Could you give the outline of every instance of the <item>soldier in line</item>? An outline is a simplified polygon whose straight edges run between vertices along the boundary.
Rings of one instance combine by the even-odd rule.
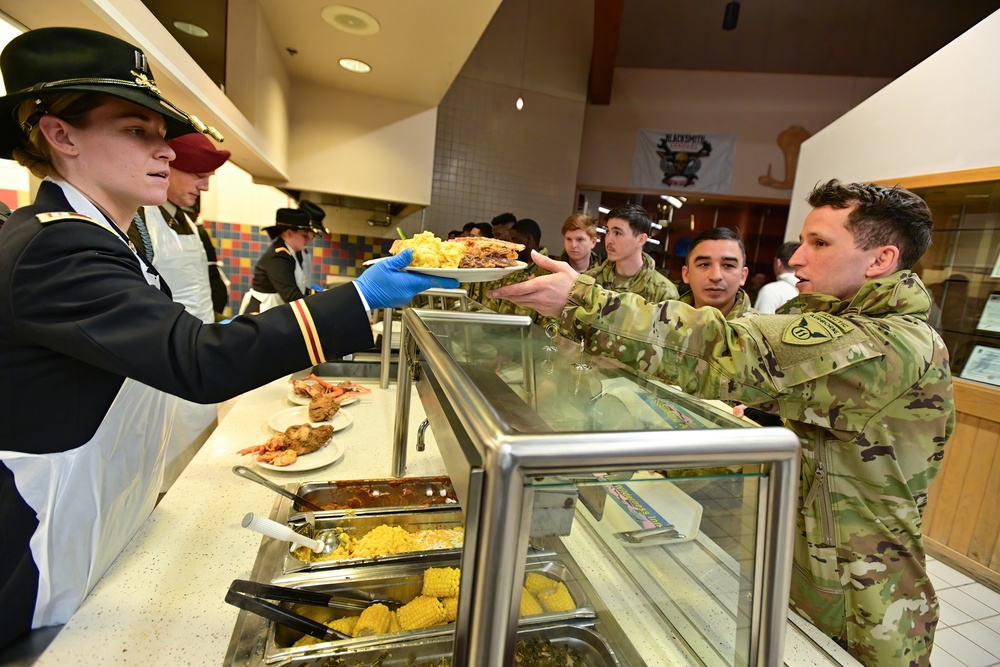
[[[597,267],[592,267],[586,274],[594,277],[597,285],[614,291],[635,293],[650,301],[656,302],[678,298],[678,290],[670,280],[656,271],[653,259],[642,251],[652,229],[652,223],[645,209],[639,205],[629,204],[611,210],[607,215],[605,245],[608,258]]]
[[[597,243],[596,221],[593,217],[583,213],[574,213],[565,220],[561,228],[564,241],[564,252],[557,259],[568,263],[576,270],[581,273],[600,264],[600,258],[594,250]]]
[[[756,314],[751,305],[750,298],[742,288],[747,278],[746,253],[745,245],[734,230],[723,227],[704,230],[693,239],[682,270],[682,280],[692,288],[678,299],[697,308],[708,306],[716,308],[729,320],[746,314]]]
[[[791,606],[869,667],[928,665],[938,616],[938,602],[926,569],[921,520],[929,486],[939,468],[956,420],[948,354],[940,337],[926,322],[932,300],[920,279],[910,270],[930,245],[932,218],[924,201],[903,188],[830,181],[815,188],[807,198],[812,208],[801,231],[802,245],[789,261],[796,272],[799,295],[786,314],[727,319],[715,308],[695,309],[676,300],[650,304],[635,295],[604,290],[566,265],[538,256],[534,260],[553,273],[495,291],[491,296],[510,299],[545,314],[579,321],[587,328],[589,348],[679,385],[690,394],[740,402],[782,417],[784,425],[802,438],[800,494],[791,586]]]

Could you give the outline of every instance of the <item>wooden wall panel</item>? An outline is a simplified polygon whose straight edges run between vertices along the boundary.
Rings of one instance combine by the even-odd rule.
[[[957,415],[955,432],[947,446],[942,468],[931,486],[923,524],[929,550],[937,556],[994,585],[1000,580],[1000,409],[1000,389],[979,383],[955,379],[955,391]]]

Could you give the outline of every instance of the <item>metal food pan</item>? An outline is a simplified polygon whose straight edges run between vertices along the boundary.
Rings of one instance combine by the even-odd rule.
[[[403,603],[409,602],[421,593],[427,563],[384,565],[317,572],[300,578],[288,578],[283,584],[291,587],[334,595],[343,594],[347,589],[376,597],[391,597]],[[313,655],[320,651],[337,651],[410,641],[450,634],[454,631],[451,624],[389,634],[325,642],[298,647],[292,646],[303,634],[284,626],[271,623],[265,650],[265,660],[269,663],[301,655]],[[526,625],[534,625],[556,622],[567,622],[574,619],[591,619],[597,616],[590,601],[566,565],[558,561],[533,561],[526,565],[526,572],[536,572],[565,583],[576,605],[576,609],[567,612],[545,613],[523,618],[520,622]],[[286,609],[323,623],[358,614],[340,609],[299,604],[285,604]],[[458,567],[458,559],[432,564],[438,567]]]
[[[377,664],[383,667],[412,667],[424,662],[436,664],[443,658],[451,658],[452,650],[452,637],[438,637],[417,642],[397,644],[391,647],[375,647],[342,651],[321,651],[308,656],[300,656],[281,663],[289,667],[370,667]],[[591,624],[559,624],[521,630],[517,634],[518,641],[540,637],[555,645],[572,647],[582,654],[583,662],[580,667],[620,667],[620,662],[604,637]]]
[[[461,511],[440,506],[417,512],[400,512],[352,516],[304,515],[289,522],[289,526],[300,533],[318,539],[320,535],[339,529],[353,538],[359,539],[380,525],[399,526],[411,533],[422,530],[431,530],[464,528],[464,518]],[[302,558],[303,548],[292,545],[285,554],[283,569],[284,574],[306,570],[321,570],[371,564],[404,561],[424,560],[430,556],[456,558],[462,548],[443,548],[381,556],[352,558],[333,560],[309,561]]]
[[[458,501],[449,476],[420,477],[311,482],[299,486],[295,493],[335,514],[362,514],[385,511],[390,508],[395,511],[415,511],[431,507],[449,506],[458,508]],[[307,511],[294,502],[291,509],[291,513]]]

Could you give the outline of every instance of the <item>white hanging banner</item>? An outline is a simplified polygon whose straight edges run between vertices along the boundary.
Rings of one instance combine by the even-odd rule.
[[[736,134],[712,133],[694,133],[641,129],[637,132],[631,179],[632,187],[644,189],[688,189],[694,192],[715,193],[728,193],[730,188],[736,141]]]

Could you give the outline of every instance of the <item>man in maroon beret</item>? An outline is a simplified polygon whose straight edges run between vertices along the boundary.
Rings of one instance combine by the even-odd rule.
[[[167,142],[177,155],[171,162],[166,202],[159,206],[146,206],[141,209],[130,230],[130,237],[138,248],[149,257],[169,289],[172,299],[207,324],[215,323],[217,307],[213,304],[212,271],[222,281],[214,248],[205,230],[188,212],[198,203],[201,192],[209,191],[209,178],[230,158],[231,152],[216,149],[212,141],[202,133],[179,136]],[[217,406],[180,401],[167,448],[165,473],[161,491],[166,491],[214,429],[217,417]],[[228,291],[223,284],[224,299],[228,300]]]

